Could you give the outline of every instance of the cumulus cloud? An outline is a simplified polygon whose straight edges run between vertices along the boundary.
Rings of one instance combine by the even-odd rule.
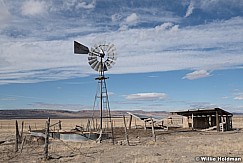
[[[120,23],[120,26],[119,31],[124,31],[129,29],[129,26],[132,26],[136,24],[137,23],[139,18],[136,13],[132,13],[132,14],[126,17],[123,22]],[[112,21],[116,21],[120,18],[118,16],[114,15],[112,17]]]
[[[43,14],[47,12],[47,5],[45,1],[32,0],[28,0],[24,2],[21,8],[21,11],[22,15],[27,16],[32,16],[39,15]]]
[[[162,31],[168,29],[170,29],[173,25],[173,23],[169,22],[165,22],[167,23],[164,23],[155,27],[155,30],[158,31]]]
[[[125,23],[128,24],[135,24],[138,20],[139,18],[136,13],[133,13],[130,15],[125,19]]]
[[[164,99],[168,96],[164,93],[137,93],[135,94],[131,94],[126,96],[126,99],[129,100],[142,100],[147,101],[162,100]]]
[[[196,79],[203,78],[211,76],[210,73],[205,70],[197,70],[191,73],[185,74],[187,75],[182,78],[184,79],[195,80]]]

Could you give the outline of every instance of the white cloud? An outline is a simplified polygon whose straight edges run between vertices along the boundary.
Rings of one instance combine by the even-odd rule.
[[[118,21],[122,19],[122,16],[119,14],[114,14],[111,16],[112,22],[114,22]]]
[[[87,9],[91,9],[95,8],[96,4],[96,1],[94,0],[91,1],[90,3],[83,0],[70,0],[68,1],[66,0],[62,2],[63,4],[62,9],[65,10],[70,10],[72,13],[72,10],[76,9],[75,10]],[[54,11],[56,9],[58,8],[55,6],[53,6]]]
[[[8,10],[5,5],[5,4],[3,0],[0,0],[0,29],[6,26],[7,25],[9,21],[11,16]]]
[[[184,79],[195,80],[196,79],[203,78],[211,76],[210,73],[205,70],[198,70],[196,71],[195,71],[191,73],[185,74],[187,75],[182,78]]]
[[[131,73],[152,72],[191,69],[200,70],[183,77],[192,79],[210,76],[209,72],[215,70],[232,68],[239,65],[243,64],[242,49],[242,37],[238,34],[243,32],[242,26],[243,24],[243,19],[239,17],[233,19],[222,22],[216,22],[199,26],[183,28],[179,28],[177,32],[171,32],[169,29],[162,32],[157,28],[141,29],[131,29],[124,31],[119,31],[99,33],[83,36],[79,36],[70,40],[50,41],[33,41],[33,38],[23,40],[21,39],[9,39],[6,41],[5,37],[0,37],[1,64],[0,71],[0,77],[1,83],[32,82],[37,82],[49,80],[54,80],[65,79],[73,77],[84,76],[91,73],[95,73],[87,63],[87,56],[83,55],[77,56],[73,56],[73,40],[82,40],[82,43],[90,47],[94,44],[104,39],[115,44],[119,55],[116,64],[107,72],[115,74]],[[61,36],[64,31],[59,31],[55,35]],[[227,36],[225,33],[227,30]]]
[[[126,96],[126,99],[129,100],[143,100],[147,101],[162,100],[164,99],[168,96],[164,93],[137,93],[135,94],[131,94]]]
[[[202,9],[206,11],[215,11],[213,10],[218,9],[222,7],[223,8],[228,7],[226,8],[233,7],[237,7],[242,8],[243,6],[243,1],[239,0],[230,0],[232,1],[226,0],[206,0],[200,1],[196,0],[192,0],[193,4],[198,8]]]
[[[115,94],[114,92],[107,92],[108,96],[111,96]]]
[[[22,15],[27,16],[32,16],[39,15],[43,14],[47,12],[47,5],[44,1],[36,0],[28,0],[24,2],[21,8],[21,11]]]
[[[78,8],[91,9],[95,8],[95,1],[90,2],[92,3],[83,2],[79,2],[77,6],[75,7]]]
[[[129,26],[137,25],[135,24],[137,23],[139,18],[136,13],[132,13],[132,14],[126,17],[123,22],[120,23],[120,26],[119,31],[125,31],[129,29]],[[119,17],[115,15],[112,16],[112,21],[115,22],[113,21],[118,21],[119,19]]]
[[[234,98],[236,100],[243,100],[243,93],[239,93],[241,94],[237,94]]]
[[[106,40],[115,44],[119,55],[116,64],[107,72],[112,74],[132,73],[153,72],[177,70],[207,70],[208,72],[194,72],[189,76],[207,76],[209,72],[222,69],[236,68],[243,64],[243,46],[242,42],[243,24],[243,17],[237,17],[222,21],[217,21],[201,25],[193,26],[179,26],[179,22],[178,17],[173,17],[173,13],[169,12],[169,17],[165,13],[165,17],[146,15],[141,14],[138,10],[131,14],[131,11],[117,14],[118,10],[106,17],[109,21],[113,14],[112,25],[120,26],[122,30],[110,30],[109,22],[105,28],[85,19],[87,15],[81,14],[80,10],[70,11],[76,4],[83,1],[74,0],[57,3],[46,1],[24,1],[24,6],[29,3],[32,8],[23,7],[26,15],[37,15],[47,11],[50,7],[51,18],[44,14],[43,21],[34,22],[37,21],[31,17],[25,17],[21,20],[21,15],[13,15],[14,20],[11,23],[11,28],[7,28],[0,32],[0,84],[13,83],[36,82],[51,80],[56,80],[84,76],[95,72],[91,69],[87,62],[87,56],[83,55],[79,56],[73,56],[73,40],[82,40],[82,43],[90,47],[96,43]],[[157,20],[161,21],[161,25],[154,27],[139,28],[129,29],[129,26],[140,21],[145,24],[151,20]],[[16,5],[14,1],[5,1],[8,5],[12,12],[21,2]],[[90,13],[91,17],[96,15]],[[16,6],[11,8],[11,4]],[[69,7],[64,5],[68,3]]]
[[[164,23],[161,25],[156,26],[155,29],[157,32],[162,31],[168,29],[170,29],[173,25],[173,23],[169,22],[165,23]]]
[[[139,18],[136,13],[133,13],[130,15],[125,19],[125,23],[128,24],[135,24],[138,20]]]
[[[194,6],[193,1],[191,1],[189,6],[188,7],[187,11],[185,15],[185,17],[186,17],[190,16],[193,12]]]

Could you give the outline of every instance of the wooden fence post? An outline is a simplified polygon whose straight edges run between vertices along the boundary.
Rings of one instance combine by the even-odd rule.
[[[18,123],[16,119],[16,129],[15,142],[15,152],[18,152],[18,148],[19,138],[19,134]]]
[[[90,120],[88,119],[86,127],[86,131],[90,131]]]
[[[125,134],[125,138],[127,142],[128,147],[130,145],[129,140],[128,133],[127,133],[126,120],[124,115],[123,114],[124,126]]]
[[[44,152],[44,156],[47,161],[48,159],[48,150],[49,136],[49,129],[50,123],[50,119],[48,116],[48,121],[46,123],[45,140]]]
[[[111,120],[111,126],[112,138],[112,142],[114,146],[114,133],[113,124],[113,120]]]
[[[24,121],[22,121],[22,125],[21,128],[22,126],[21,130],[20,139],[22,143],[23,140],[23,133],[24,125]]]
[[[129,129],[131,129],[132,117],[132,115],[130,115],[129,124]]]
[[[137,128],[136,119],[134,119],[135,127],[136,130]]]
[[[148,129],[147,128],[146,124],[146,120],[144,120],[144,130]]]
[[[59,130],[63,129],[62,128],[61,121],[59,119]]]
[[[155,143],[156,141],[156,137],[154,127],[154,122],[152,118],[151,117],[152,129],[152,133]]]

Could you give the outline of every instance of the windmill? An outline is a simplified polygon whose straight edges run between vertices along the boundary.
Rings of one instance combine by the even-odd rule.
[[[99,76],[94,79],[98,81],[98,83],[93,109],[93,112],[97,106],[100,111],[100,123],[99,127],[100,133],[100,142],[102,138],[102,130],[104,129],[103,122],[107,121],[107,126],[108,128],[108,123],[109,121],[111,126],[112,125],[111,119],[110,108],[107,89],[106,85],[106,81],[107,77],[105,77],[105,71],[107,71],[115,64],[117,57],[116,49],[114,45],[115,44],[103,44],[95,45],[89,49],[89,48],[83,45],[76,41],[74,41],[74,53],[77,54],[88,54],[88,63],[90,64],[91,68],[98,72]],[[112,126],[111,127],[112,131],[112,135],[113,135],[113,131]],[[94,119],[92,118],[93,122],[93,126],[94,124]],[[99,101],[99,106],[96,105]],[[93,117],[94,113],[94,111],[93,113],[92,117]]]

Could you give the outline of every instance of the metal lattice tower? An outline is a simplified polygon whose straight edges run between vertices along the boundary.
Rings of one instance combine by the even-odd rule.
[[[96,111],[98,107],[100,110],[100,127],[98,128],[102,129],[108,127],[108,122],[111,123],[111,119],[110,108],[109,102],[108,93],[106,85],[106,79],[109,79],[105,77],[104,74],[100,76],[95,79],[98,80],[97,87],[93,109],[93,113]],[[92,117],[93,118],[95,118],[95,115],[93,114]],[[105,126],[102,124],[107,123]]]
[[[98,82],[97,89],[94,102],[93,109],[92,121],[94,127],[95,110],[99,110],[96,108],[99,108],[100,116],[99,114],[100,120],[100,124],[98,129],[97,125],[93,128],[97,130],[98,130],[99,128],[101,135],[104,130],[110,126],[112,131],[111,131],[113,136],[113,134],[112,123],[111,118],[109,101],[107,88],[106,85],[106,79],[108,79],[105,75],[105,71],[107,71],[114,65],[117,58],[116,50],[114,45],[112,44],[107,44],[95,45],[90,51],[88,47],[87,47],[75,41],[74,42],[74,53],[77,54],[89,54],[88,58],[88,62],[93,69],[99,72],[99,77],[95,78]],[[108,124],[104,128],[104,122]],[[100,142],[102,138],[103,137],[100,137]]]

